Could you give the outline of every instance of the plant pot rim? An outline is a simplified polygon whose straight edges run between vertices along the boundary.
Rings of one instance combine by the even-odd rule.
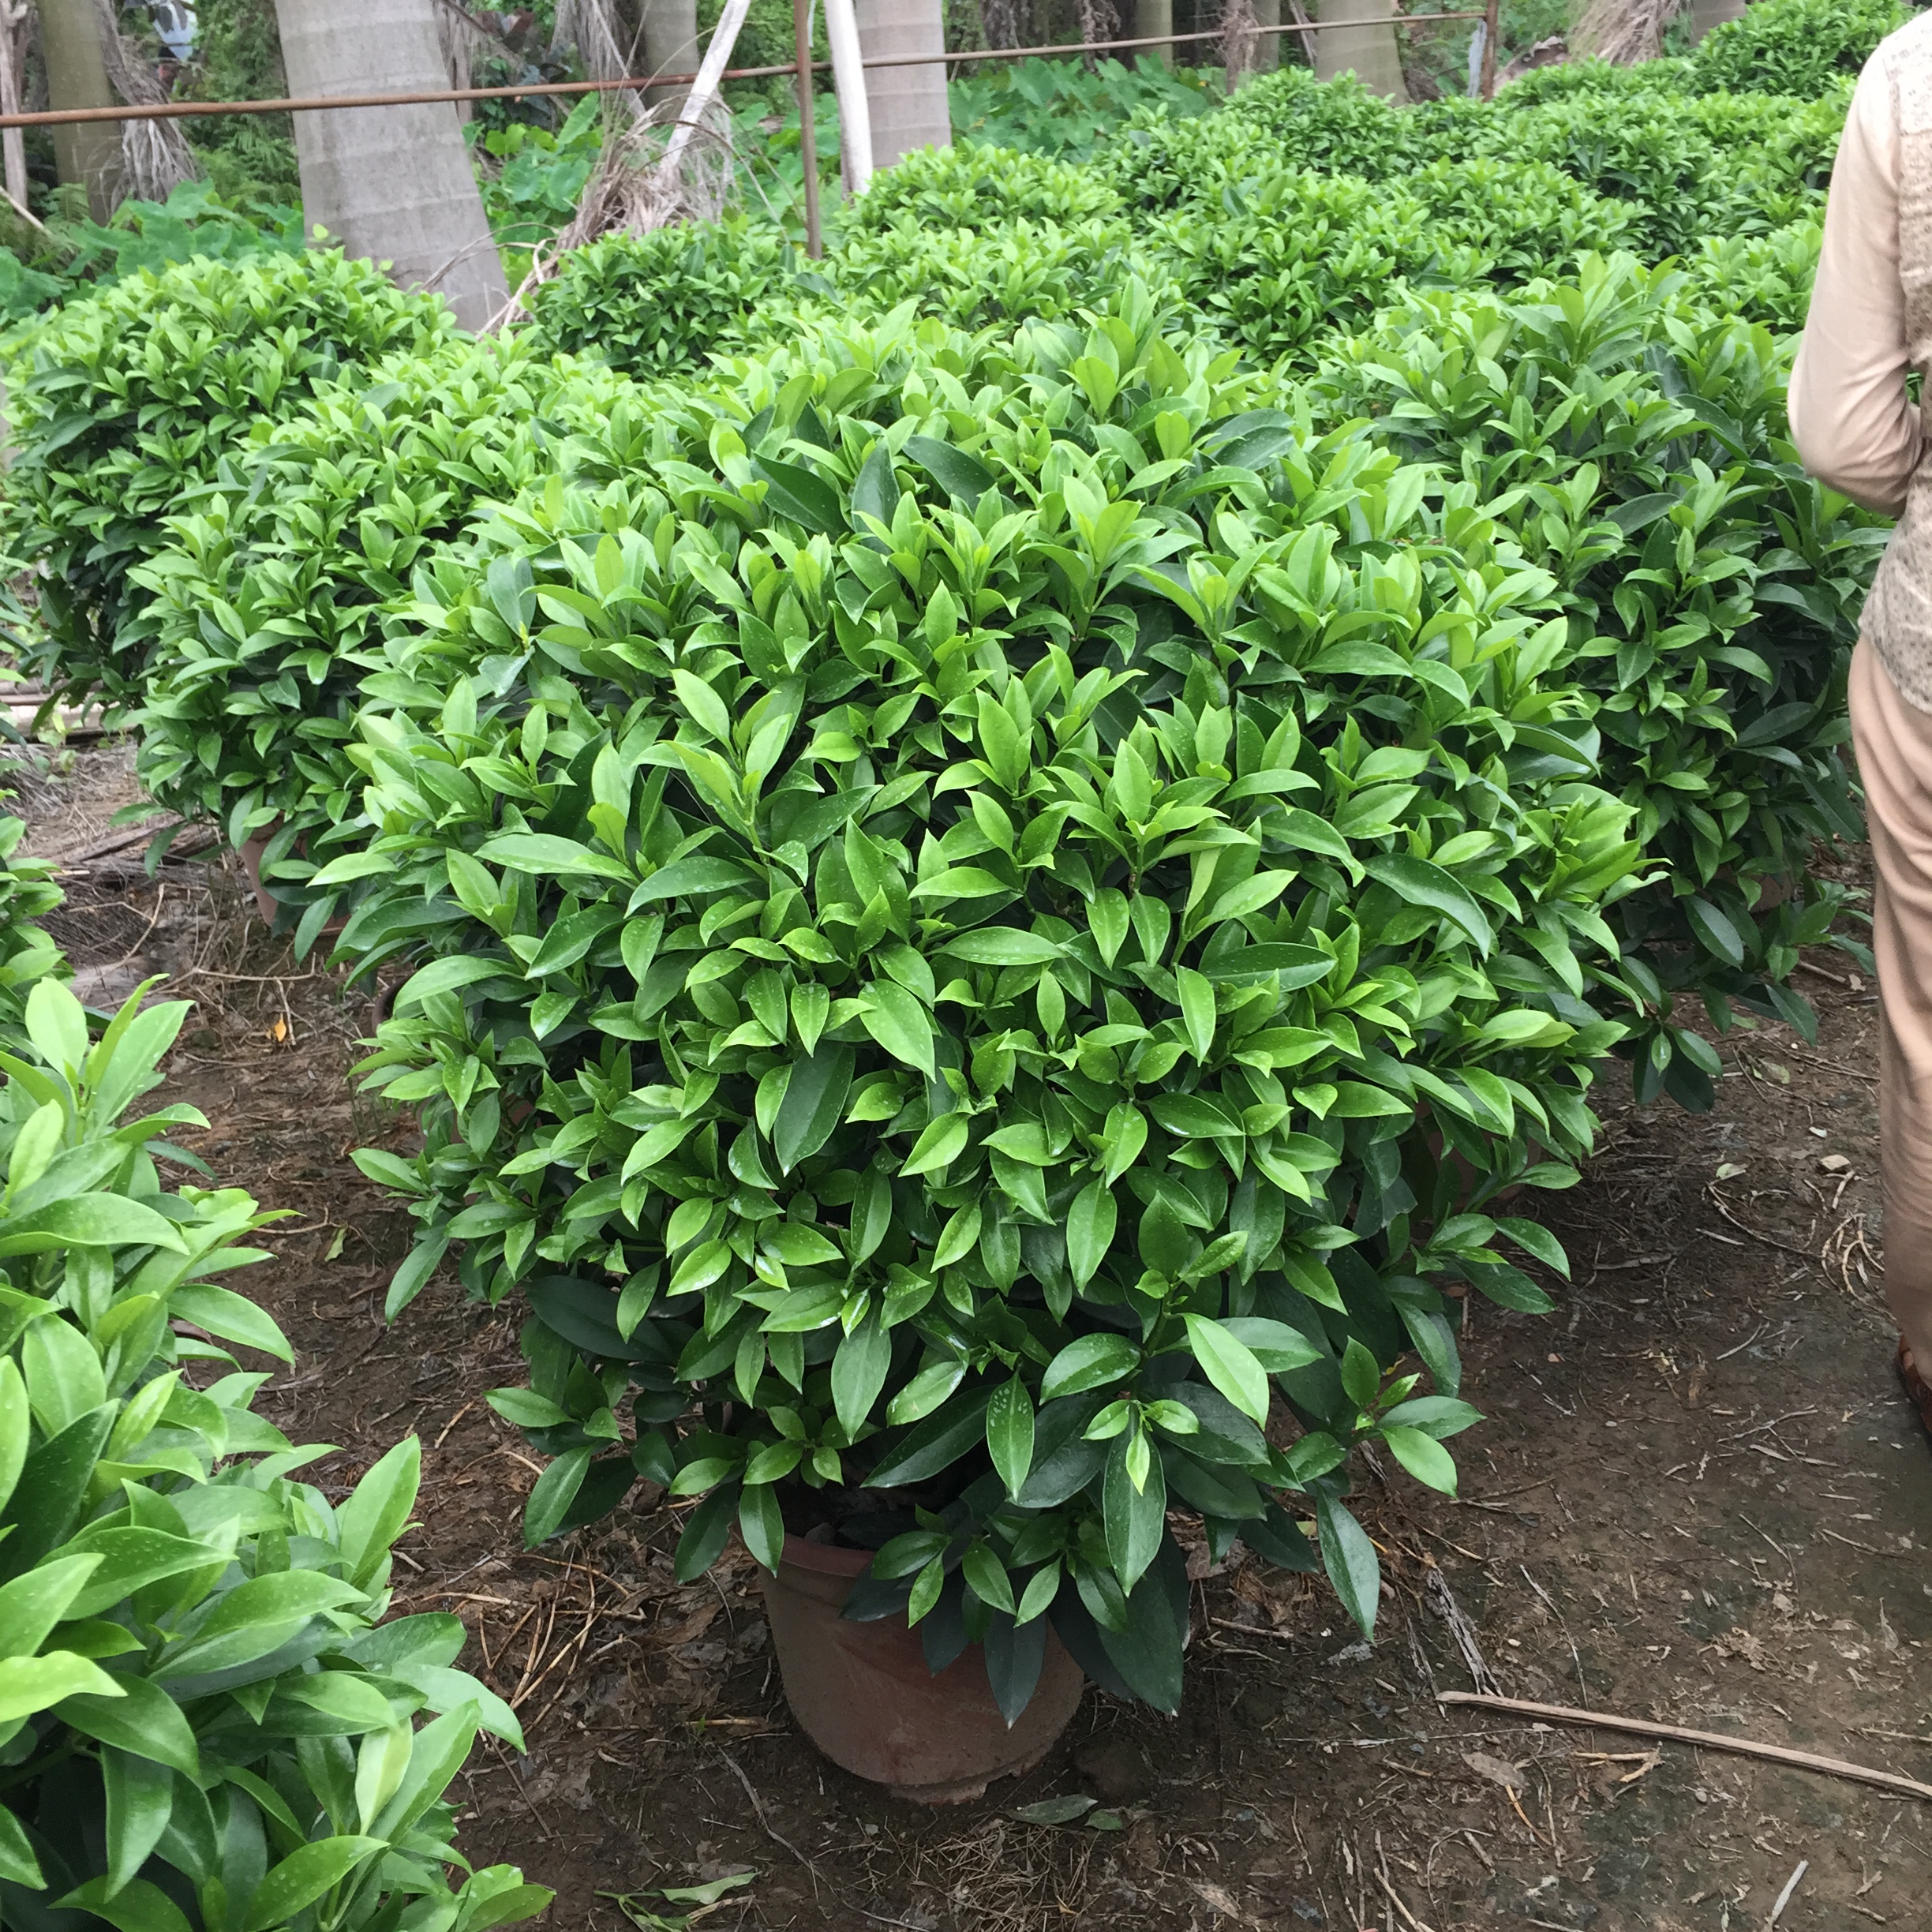
[[[805,1537],[787,1533],[782,1546],[781,1564],[822,1574],[856,1578],[871,1564],[874,1552],[814,1541]]]

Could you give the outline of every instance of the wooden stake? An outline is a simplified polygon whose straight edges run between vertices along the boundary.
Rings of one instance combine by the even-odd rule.
[[[1640,1719],[1478,1693],[1437,1692],[1439,1704],[1466,1705],[1517,1715],[1546,1722],[1606,1729],[1680,1743],[1810,1770],[1896,1792],[1926,1801],[1932,1801],[1932,1787],[1907,1777],[1792,1748]]]
[[[1497,43],[1500,28],[1500,0],[1487,0],[1485,27],[1485,39],[1481,66],[1479,91],[1481,99],[1486,101],[1492,99],[1495,90]]]

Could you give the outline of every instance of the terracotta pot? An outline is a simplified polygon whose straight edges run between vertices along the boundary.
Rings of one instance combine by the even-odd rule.
[[[759,1572],[786,1698],[801,1728],[826,1757],[856,1775],[890,1787],[897,1795],[931,1803],[963,1803],[979,1797],[992,1779],[1023,1773],[1040,1762],[1075,1715],[1084,1684],[1082,1672],[1049,1629],[1039,1686],[1017,1723],[1009,1728],[987,1682],[981,1647],[973,1644],[936,1677],[928,1669],[919,1634],[900,1618],[854,1623],[840,1615],[853,1582],[870,1562],[870,1553],[786,1537],[778,1574]]]
[[[268,844],[282,827],[279,819],[261,832],[245,841],[237,852],[254,897],[259,915],[272,931],[283,908],[264,884],[261,874],[261,863]],[[324,927],[318,938],[331,938],[339,936],[347,923],[346,916],[331,921]],[[298,841],[298,852],[304,850],[303,842]]]
[[[260,916],[272,929],[280,910],[279,903],[263,883],[260,870],[263,855],[275,827],[250,837],[238,848],[238,855],[252,890]]]

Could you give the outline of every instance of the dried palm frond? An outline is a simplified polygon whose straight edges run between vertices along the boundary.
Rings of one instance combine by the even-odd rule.
[[[176,186],[200,177],[202,169],[176,121],[140,119],[122,123],[122,168],[116,198],[163,201]],[[112,0],[95,0],[103,64],[111,89],[129,107],[159,105],[168,99],[167,92],[140,48],[121,35]]]
[[[639,235],[682,222],[715,220],[722,214],[736,174],[730,114],[719,92],[720,80],[751,0],[728,0],[695,84],[683,103],[653,109],[642,107],[632,124],[607,137],[602,153],[570,221],[548,249],[537,251],[529,274],[491,327],[500,329],[522,313],[524,297],[554,275],[560,258],[569,251],[612,235]]]
[[[552,44],[555,52],[575,46],[590,78],[620,79],[632,71],[631,62],[637,50],[613,0],[557,0]]]
[[[1683,0],[1589,0],[1570,37],[1571,51],[1580,56],[1596,56],[1616,65],[1632,65],[1659,57],[1665,30],[1682,9]]]
[[[728,199],[735,169],[730,116],[721,101],[714,100],[698,121],[683,123],[692,130],[680,156],[669,158],[665,134],[676,109],[650,110],[608,141],[570,222],[558,236],[555,248],[560,253],[610,235],[638,235],[682,221],[715,221],[722,213]]]
[[[627,31],[615,0],[557,0],[552,39],[553,54],[574,46],[590,79],[605,80],[620,79],[635,73],[640,53],[635,33]],[[624,118],[635,119],[646,115],[646,104],[640,94],[627,90],[612,93],[605,97]]]

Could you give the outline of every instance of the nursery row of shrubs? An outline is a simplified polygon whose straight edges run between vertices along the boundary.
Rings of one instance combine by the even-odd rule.
[[[287,1361],[289,1346],[264,1312],[217,1278],[267,1258],[249,1237],[274,1219],[240,1190],[163,1179],[202,1165],[167,1136],[206,1123],[187,1106],[138,1113],[189,1007],[133,998],[114,1016],[89,1016],[66,985],[60,955],[33,922],[59,900],[44,864],[19,858],[20,821],[0,819],[0,1915],[23,1926],[107,1924],[133,1932],[244,1926],[273,1932],[474,1932],[534,1917],[550,1896],[506,1866],[471,1872],[456,1854],[449,1788],[481,1728],[522,1746],[515,1716],[489,1689],[455,1667],[465,1631],[447,1614],[388,1618],[391,1544],[411,1520],[420,1468],[414,1438],[390,1450],[337,1504],[298,1474],[327,1449],[291,1443],[252,1406],[268,1376],[240,1368],[230,1346]]]
[[[1350,1451],[1372,1440],[1427,1483],[1452,1486],[1462,1298],[1539,1310],[1562,1251],[1503,1192],[1568,1185],[1592,1140],[1591,1087],[1621,1053],[1642,1095],[1708,1106],[1717,1055],[1684,1016],[1810,1017],[1784,982],[1840,904],[1804,876],[1813,840],[1857,831],[1838,720],[1855,613],[1884,530],[1804,477],[1782,438],[1788,359],[1843,88],[1807,106],[1580,72],[1497,103],[1398,117],[1349,84],[1277,76],[1212,118],[1146,124],[1117,167],[934,156],[883,176],[815,287],[772,245],[769,282],[732,283],[750,228],[586,250],[507,341],[469,343],[430,305],[328,257],[182,271],[69,309],[22,363],[10,544],[42,562],[49,666],[129,707],[154,796],[248,842],[298,933],[364,974],[409,970],[368,1074],[422,1118],[422,1155],[359,1158],[416,1205],[421,1234],[389,1297],[399,1312],[449,1252],[478,1296],[524,1297],[531,1386],[494,1398],[550,1461],[527,1506],[533,1539],[594,1519],[645,1480],[691,1498],[679,1567],[698,1574],[736,1529],[762,1563],[814,1522],[879,1550],[859,1610],[919,1619],[935,1664],[979,1638],[1003,1702],[1024,1703],[1050,1623],[1099,1682],[1173,1707],[1186,1601],[1170,1507],[1280,1563],[1326,1569],[1353,1616],[1373,1625],[1378,1565],[1346,1503]],[[1597,242],[1682,253],[1684,209],[1709,228],[1689,268]],[[623,319],[650,310],[688,331],[661,354]]]

